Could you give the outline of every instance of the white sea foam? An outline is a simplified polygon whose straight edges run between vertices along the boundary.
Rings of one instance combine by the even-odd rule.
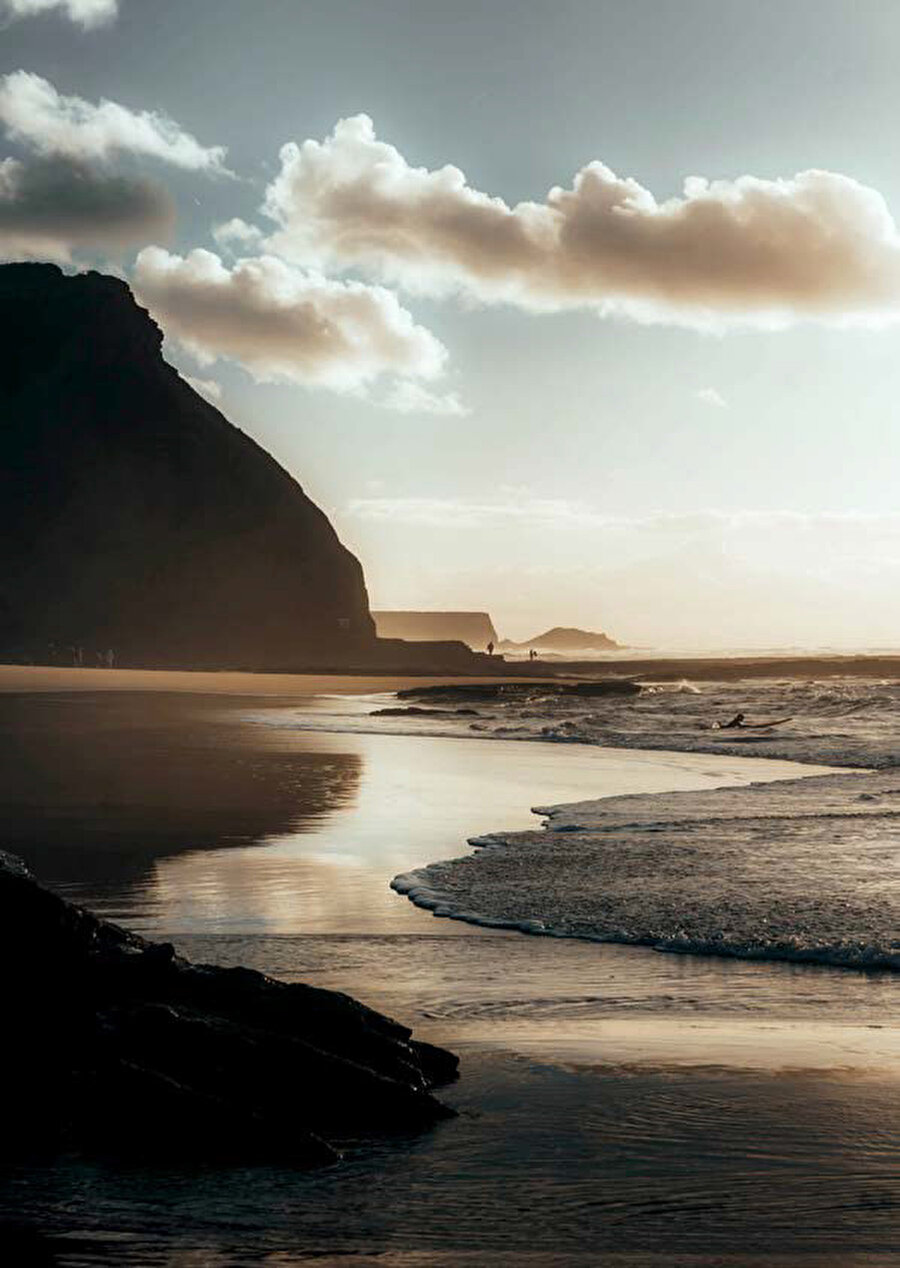
[[[646,684],[640,696],[559,696],[540,684],[503,692],[495,699],[423,697],[421,702],[446,712],[426,716],[370,717],[371,710],[389,698],[341,706],[341,716],[296,717],[296,726],[538,742],[773,758],[857,769],[854,773],[709,792],[606,799],[539,810],[548,820],[547,831],[490,833],[472,840],[480,854],[431,866],[395,879],[394,887],[437,914],[502,928],[742,957],[812,961],[861,968],[900,969],[900,771],[889,773],[900,764],[900,682],[831,677],[819,680]],[[770,730],[728,730],[715,727],[739,711],[753,721],[788,719]],[[476,720],[453,711],[466,702],[479,710]]]
[[[543,809],[548,825],[541,831],[490,834],[470,840],[477,854],[427,867],[395,879],[393,887],[436,914],[532,933],[643,945],[674,951],[822,963],[860,969],[900,970],[900,772],[826,776],[710,791],[619,797]]]

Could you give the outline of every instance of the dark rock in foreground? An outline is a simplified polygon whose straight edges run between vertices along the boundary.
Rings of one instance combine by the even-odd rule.
[[[457,1059],[449,1052],[414,1041],[406,1028],[342,994],[274,980],[249,969],[195,965],[177,956],[170,944],[155,944],[98,919],[40,887],[17,858],[0,852],[0,948],[6,968],[4,992],[4,1042],[0,1050],[0,1076],[5,1095],[2,1152],[8,1156],[52,1150],[121,1154],[132,1158],[272,1160],[310,1167],[336,1160],[335,1140],[420,1130],[451,1114],[431,1094],[431,1089],[456,1077]]]

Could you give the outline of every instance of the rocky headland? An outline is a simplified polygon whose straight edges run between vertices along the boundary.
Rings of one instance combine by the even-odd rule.
[[[485,667],[463,644],[445,641],[428,648],[377,638],[360,563],[341,543],[328,519],[287,471],[188,384],[162,356],[162,333],[122,280],[94,272],[67,277],[55,264],[0,265],[0,611],[0,661],[43,664],[275,670],[405,667],[484,673]]]
[[[402,639],[414,642],[461,641],[473,651],[483,652],[490,643],[497,647],[499,636],[488,612],[462,611],[373,611],[372,615],[380,638]]]
[[[604,632],[585,631],[577,628],[555,627],[520,643],[506,638],[499,643],[499,652],[512,654],[530,651],[561,657],[577,657],[610,651],[621,650],[621,645]]]

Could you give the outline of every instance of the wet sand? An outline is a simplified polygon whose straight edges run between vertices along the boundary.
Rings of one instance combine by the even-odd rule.
[[[228,671],[217,672],[126,669],[69,668],[65,667],[0,665],[0,692],[182,692],[198,694],[292,697],[308,697],[320,694],[351,695],[379,692],[392,692],[413,687],[481,684],[511,681],[510,677],[460,676],[377,674],[293,674]]]
[[[539,826],[533,804],[669,789],[698,790],[796,775],[793,763],[665,752],[645,753],[478,738],[376,733],[394,724],[368,718],[381,697],[351,699],[248,697],[116,691],[0,695],[0,787],[5,847],[21,854],[40,878],[72,900],[151,936],[188,932],[375,934],[443,930],[447,935],[465,932],[455,922],[436,922],[389,888],[397,872],[467,852],[467,840],[491,824],[520,830]],[[304,730],[310,722],[331,727],[375,727],[376,732]]]
[[[173,939],[194,958],[251,966],[355,994],[461,1053],[464,1077],[449,1095],[461,1117],[416,1140],[349,1152],[342,1167],[310,1178],[277,1169],[153,1172],[71,1163],[4,1176],[4,1206],[70,1239],[72,1264],[196,1262],[205,1264],[369,1262],[399,1268],[461,1264],[640,1264],[829,1265],[884,1262],[900,1238],[900,1129],[896,977],[811,967],[741,963],[473,929],[427,916],[387,888],[396,870],[464,852],[461,833],[528,823],[530,805],[615,793],[696,787],[797,769],[757,760],[419,736],[314,734],[259,722],[283,702],[156,693],[7,695],[0,703],[8,827],[40,872],[55,866],[58,885]]]

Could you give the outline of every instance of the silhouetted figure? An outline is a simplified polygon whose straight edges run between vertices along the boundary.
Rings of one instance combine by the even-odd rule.
[[[494,645],[493,641],[489,641],[486,648],[488,656],[492,656],[494,651]]]
[[[537,659],[537,654],[536,650],[532,648],[533,649],[529,649],[529,661],[533,662],[533,661]]]
[[[728,722],[721,724],[720,729],[734,729],[743,727],[745,719],[745,715],[742,713],[738,713]]]

